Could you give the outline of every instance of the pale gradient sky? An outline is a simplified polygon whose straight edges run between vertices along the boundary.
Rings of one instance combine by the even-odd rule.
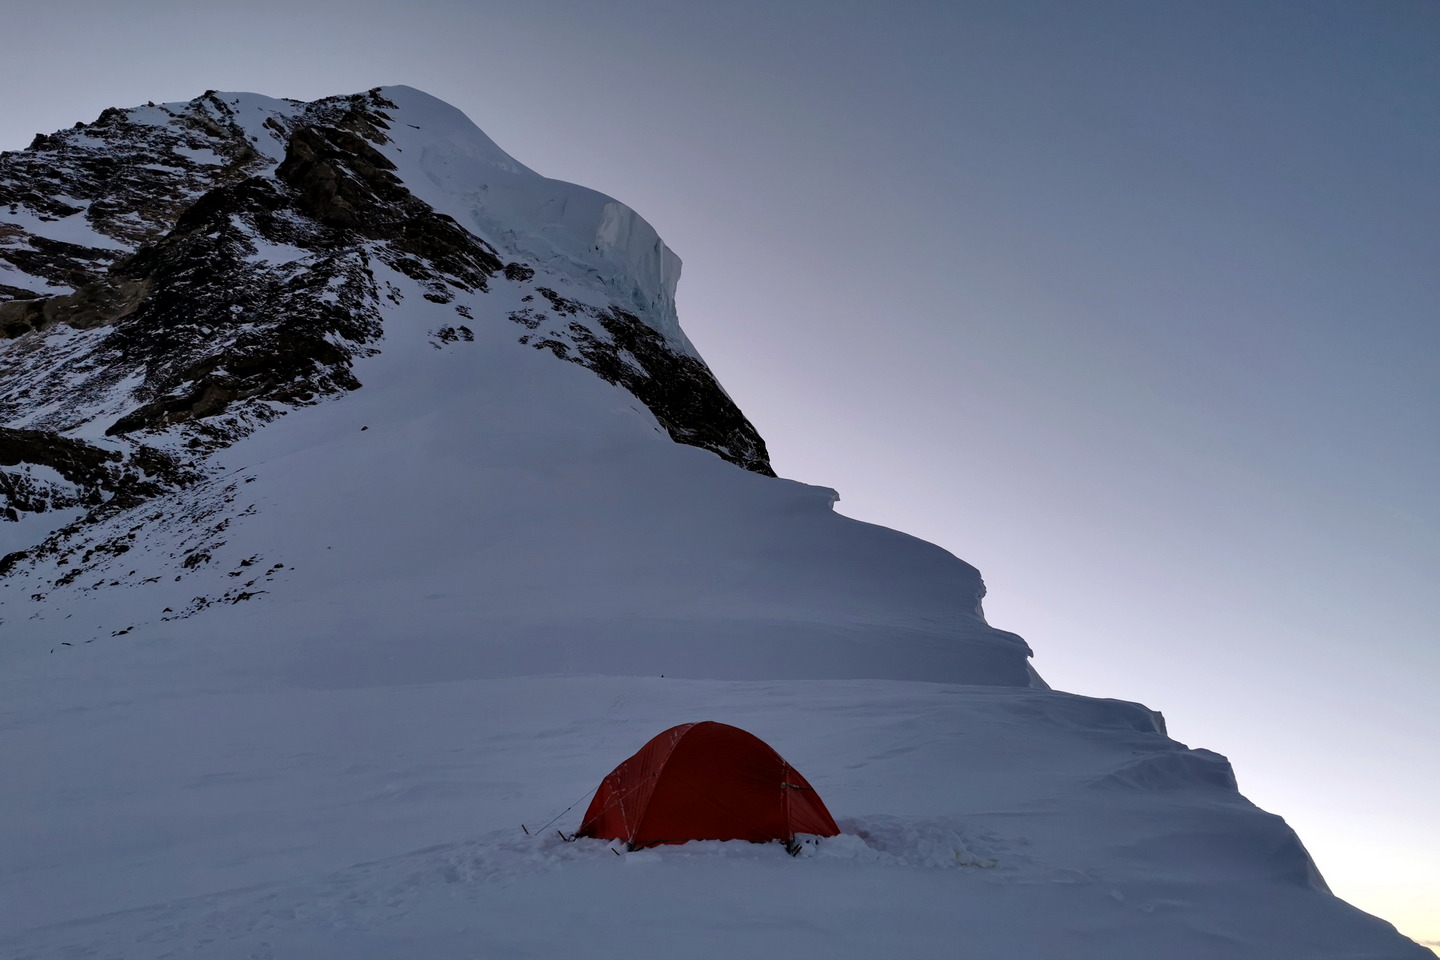
[[[269,2],[1,0],[0,150],[119,105],[192,98],[208,87],[306,99],[404,82],[454,103],[525,165],[608,193],[637,208],[685,260],[680,321],[769,443],[780,474],[838,488],[843,512],[936,541],[986,573],[990,621],[1028,637],[1040,672],[1059,689],[1141,701],[1165,713],[1177,738],[1230,756],[1244,793],[1297,828],[1336,892],[1419,939],[1440,940],[1440,648],[1440,496],[1440,35],[1440,5],[1430,0],[1090,0],[868,3],[734,0],[724,4],[350,0]]]

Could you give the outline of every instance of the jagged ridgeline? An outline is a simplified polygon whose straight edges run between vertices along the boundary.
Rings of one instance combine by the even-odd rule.
[[[38,514],[84,506],[68,530],[204,476],[211,455],[280,415],[363,386],[363,359],[386,348],[387,310],[407,295],[391,278],[404,277],[434,305],[504,289],[491,308],[455,305],[455,320],[430,331],[436,346],[472,339],[479,324],[499,324],[514,333],[506,342],[582,366],[635,395],[675,441],[706,448],[748,470],[772,476],[764,442],[716,381],[675,322],[673,292],[679,261],[628,208],[584,189],[542,178],[512,160],[471,127],[491,179],[479,185],[469,224],[434,208],[396,170],[402,133],[416,128],[383,89],[308,103],[210,92],[190,102],[106,110],[95,122],[37,138],[25,149],[0,156],[0,517],[54,535]],[[24,559],[24,551],[11,551],[5,569]]]

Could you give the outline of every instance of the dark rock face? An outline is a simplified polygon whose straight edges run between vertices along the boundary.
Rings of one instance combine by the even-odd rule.
[[[602,310],[563,296],[551,288],[537,285],[534,289],[549,307],[531,305],[509,313],[510,320],[533,332],[519,338],[521,343],[590,369],[606,381],[621,386],[645,404],[674,441],[711,450],[729,462],[765,476],[775,476],[763,438],[724,391],[704,361],[676,350],[663,335],[634,315],[617,307]],[[534,271],[511,271],[520,265],[511,263],[505,273],[528,282]],[[521,300],[538,303],[531,294]]]
[[[84,493],[80,502],[96,506],[105,499],[104,494],[120,495],[127,500],[144,499],[172,486],[184,486],[200,478],[200,474],[189,468],[178,458],[162,451],[139,445],[126,453],[98,447],[80,440],[45,432],[0,427],[0,467],[12,467],[22,464],[33,464],[51,468]]]
[[[488,290],[487,279],[502,269],[502,262],[490,246],[410,194],[393,170],[395,166],[370,144],[386,142],[382,132],[391,118],[381,107],[394,105],[375,95],[367,102],[368,110],[354,104],[330,125],[301,125],[292,133],[284,162],[276,170],[277,177],[295,190],[298,209],[322,224],[354,232],[366,240],[384,241],[385,261],[396,270],[426,284],[442,303],[450,300],[446,285],[467,290]]]
[[[198,451],[214,450],[277,415],[273,404],[299,405],[361,386],[349,367],[382,333],[370,260],[372,255],[443,292],[449,285],[478,290],[502,264],[487,247],[407,193],[383,158],[355,130],[380,140],[378,108],[359,96],[319,105],[314,123],[291,123],[280,177],[239,177],[240,166],[225,167],[219,182],[176,212],[168,231],[107,266],[99,277],[71,275],[82,282],[75,294],[28,299],[0,305],[0,329],[12,337],[62,324],[79,329],[107,326],[84,357],[53,357],[47,371],[27,357],[23,364],[0,366],[9,389],[0,395],[0,415],[12,417],[37,406],[65,407],[36,425],[61,431],[73,428],[121,380],[140,380],[129,406],[106,430],[115,436],[190,424],[189,447]],[[266,247],[283,247],[297,258],[277,266],[258,254]],[[60,404],[54,385],[61,383],[83,403]],[[257,154],[242,146],[229,151],[248,163]]]
[[[12,339],[31,331],[42,331],[60,322],[76,329],[88,329],[114,322],[134,311],[148,290],[143,283],[106,275],[93,281],[81,284],[74,294],[48,297],[35,297],[0,303],[0,338]]]
[[[450,304],[458,293],[487,293],[497,279],[524,287],[531,306],[508,316],[535,332],[521,342],[587,368],[638,397],[676,441],[703,447],[748,470],[772,476],[763,441],[698,358],[681,351],[633,313],[578,302],[537,283],[537,265],[504,261],[493,247],[413,195],[377,146],[387,145],[396,105],[373,92],[306,103],[289,102],[263,122],[269,153],[227,100],[211,92],[185,105],[107,111],[94,123],[36,139],[29,149],[0,155],[0,425],[0,465],[25,469],[0,471],[0,520],[72,506],[109,513],[193,482],[205,473],[207,456],[288,411],[361,387],[353,363],[381,348],[383,301],[400,302],[401,291],[375,279],[381,266],[415,281],[425,301]],[[471,326],[445,326],[433,333],[437,348],[475,341]],[[110,448],[65,435],[93,423],[85,435],[113,438]],[[65,484],[44,481],[25,464],[57,470]],[[471,325],[484,323],[462,304],[455,311]]]
[[[184,487],[202,478],[200,473],[169,453],[139,445],[125,453],[42,431],[0,428],[0,520],[17,521],[20,513],[36,513],[80,507],[86,510],[85,521],[96,522],[173,489]],[[2,469],[34,464],[57,472],[64,483],[40,481],[22,471]],[[0,576],[30,553],[21,550],[0,559]]]
[[[49,467],[60,473],[66,480],[79,485],[98,487],[104,486],[111,475],[108,467],[124,458],[121,454],[112,450],[103,450],[85,442],[39,431],[0,428],[0,466],[15,466],[25,462]]]
[[[31,276],[65,287],[76,288],[94,280],[131,249],[164,233],[200,193],[239,178],[262,165],[262,159],[236,122],[231,106],[211,91],[178,110],[168,113],[168,124],[136,122],[129,111],[107,109],[94,123],[36,139],[27,150],[0,154],[0,210],[24,210],[43,224],[76,218],[103,247],[48,239],[39,231],[0,226],[0,238],[13,241],[0,246],[0,263],[10,263]],[[54,291],[35,286],[0,286],[0,294],[7,297],[40,296]]]
[[[725,459],[752,472],[774,477],[764,440],[722,388],[704,362],[669,349],[662,336],[633,315],[614,308],[599,320],[612,339],[608,344],[598,339],[581,347],[583,362],[606,379],[625,387],[647,405],[674,441],[708,449]],[[637,360],[647,376],[635,376],[635,367],[625,360],[626,352]]]
[[[339,242],[331,229],[289,215],[289,199],[271,180],[253,178],[210,192],[186,212],[165,239],[143,249],[119,268],[150,290],[136,311],[116,324],[102,346],[113,355],[113,365],[143,372],[143,386],[135,393],[146,401],[115,420],[106,431],[111,435],[162,429],[181,422],[195,422],[197,446],[222,446],[274,414],[264,400],[299,406],[320,396],[359,388],[349,364],[383,333],[366,253]],[[254,258],[260,245],[285,245],[305,255],[279,266]],[[226,412],[237,401],[250,401],[244,413],[224,423],[197,424]]]
[[[775,476],[763,438],[723,390],[703,361],[671,350],[661,335],[632,314],[613,308],[596,316],[610,339],[601,338],[577,323],[572,328],[578,355],[570,358],[596,372],[609,382],[623,386],[645,404],[674,441],[702,447],[743,468],[767,476]]]

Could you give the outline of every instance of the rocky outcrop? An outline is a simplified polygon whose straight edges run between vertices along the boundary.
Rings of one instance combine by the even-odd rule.
[[[93,351],[106,357],[105,369],[141,377],[134,405],[107,425],[111,436],[195,424],[191,448],[211,451],[276,415],[272,404],[301,405],[360,386],[350,367],[382,334],[370,257],[426,285],[426,298],[448,303],[454,290],[482,291],[503,263],[484,242],[412,196],[371,142],[384,142],[384,98],[361,96],[324,103],[311,122],[293,121],[285,127],[286,153],[273,176],[224,177],[177,214],[169,230],[70,295],[27,299],[0,306],[0,331],[13,338],[61,323],[78,328],[112,326]],[[275,265],[265,253],[277,247],[291,253],[286,263]],[[64,430],[77,424],[56,414],[45,425]],[[37,382],[26,397],[30,405],[50,392]],[[228,130],[212,117],[207,133],[222,138]]]
[[[509,319],[530,331],[519,338],[519,342],[590,369],[606,381],[621,386],[645,404],[674,441],[710,450],[736,466],[767,476],[774,476],[763,439],[719,384],[705,362],[678,350],[660,333],[633,314],[614,306],[603,310],[563,296],[549,287],[534,287],[550,308],[530,306],[509,313]],[[518,264],[507,265],[506,274],[527,275],[513,270]],[[538,303],[532,294],[521,300]]]
[[[106,431],[111,435],[160,430],[224,415],[238,401],[252,401],[228,423],[209,423],[192,438],[192,448],[221,447],[276,414],[268,404],[304,405],[321,396],[359,388],[350,366],[383,333],[366,250],[346,241],[344,233],[295,215],[292,195],[274,181],[256,177],[212,190],[184,213],[170,233],[117,268],[150,290],[142,303],[107,335],[104,346],[118,366],[143,372],[143,383],[135,394],[143,401],[115,420]],[[293,258],[277,264],[263,254],[269,247],[285,248]]]
[[[14,466],[27,463],[49,467],[74,484],[98,488],[106,486],[112,477],[110,466],[123,460],[123,455],[117,451],[102,449],[82,441],[40,431],[11,429],[0,427],[0,466]]]
[[[295,191],[297,209],[322,224],[350,231],[360,239],[384,242],[379,254],[392,268],[427,285],[440,303],[450,301],[447,286],[473,291],[488,289],[486,280],[502,268],[502,262],[490,246],[412,195],[394,173],[395,166],[372,146],[370,141],[383,142],[387,116],[379,107],[389,102],[379,98],[357,102],[331,125],[300,125],[291,135],[284,160],[276,170],[276,176]]]
[[[112,265],[144,243],[164,234],[183,210],[208,189],[242,178],[265,161],[234,118],[233,108],[211,91],[185,105],[105,110],[93,124],[76,124],[73,129],[36,137],[27,150],[0,153],[0,253],[0,264],[9,264],[32,279],[24,286],[12,284],[0,289],[0,296],[63,294],[97,279]],[[62,226],[74,239],[52,239],[49,231]],[[22,219],[9,221],[7,212]]]
[[[602,377],[627,389],[647,406],[674,441],[711,450],[728,461],[756,473],[774,477],[764,440],[723,389],[707,366],[699,359],[673,351],[659,333],[630,313],[615,309],[598,314],[598,319],[610,339],[599,338],[587,330],[575,330],[579,361]]]
[[[89,329],[113,323],[135,311],[149,289],[145,280],[132,280],[106,275],[92,282],[82,283],[74,294],[20,299],[0,304],[0,338],[11,339],[32,331],[42,331],[58,323],[77,329]]]
[[[177,457],[146,446],[137,446],[124,452],[41,431],[0,428],[0,521],[18,522],[22,515],[82,507],[88,511],[88,520],[95,521],[197,481],[202,476]],[[59,475],[59,482],[38,478],[32,467],[40,467]],[[0,574],[21,557],[12,555],[0,567]]]

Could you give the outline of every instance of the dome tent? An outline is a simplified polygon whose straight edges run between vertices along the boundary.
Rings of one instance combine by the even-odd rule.
[[[576,836],[625,841],[629,850],[702,839],[763,841],[780,840],[792,847],[798,833],[832,837],[840,832],[821,799],[807,781],[762,740],[739,728],[712,721],[679,725],[657,735],[605,777],[588,807]]]

